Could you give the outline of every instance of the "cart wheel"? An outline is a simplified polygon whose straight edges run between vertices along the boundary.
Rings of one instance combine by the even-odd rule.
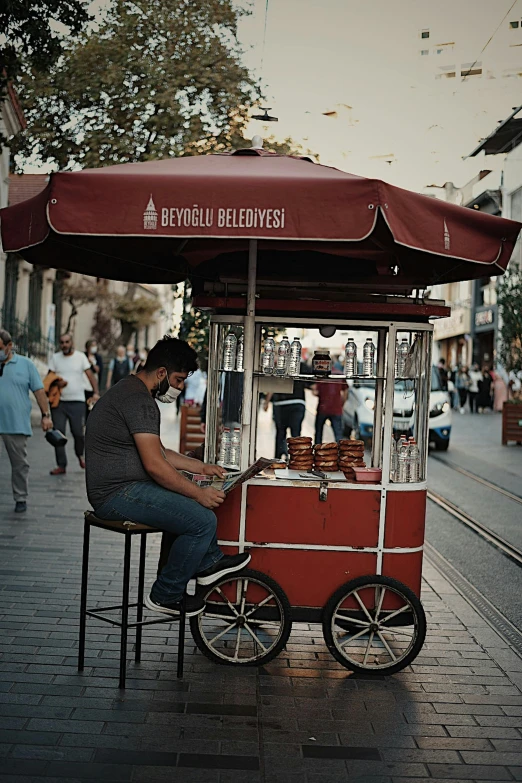
[[[248,569],[235,576],[228,576],[208,587],[202,595],[206,603],[206,611],[190,619],[192,634],[196,644],[202,653],[216,663],[234,665],[263,665],[278,655],[288,640],[291,630],[291,608],[286,594],[274,580],[260,572]]]
[[[394,674],[407,666],[415,659],[423,645],[426,633],[426,619],[422,604],[410,588],[392,578],[377,575],[359,577],[344,584],[331,596],[323,611],[323,633],[328,649],[337,661],[355,672],[371,674]]]

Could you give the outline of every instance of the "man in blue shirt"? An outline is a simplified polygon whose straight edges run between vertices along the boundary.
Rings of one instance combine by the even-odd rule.
[[[33,391],[42,414],[42,428],[44,432],[52,428],[52,421],[47,397],[37,370],[32,361],[26,357],[20,356],[14,351],[11,335],[6,330],[0,329],[0,433],[11,464],[12,474],[12,487],[15,504],[15,512],[22,513],[27,509],[29,463],[27,457],[27,438],[32,435],[30,416],[32,407],[28,391]]]

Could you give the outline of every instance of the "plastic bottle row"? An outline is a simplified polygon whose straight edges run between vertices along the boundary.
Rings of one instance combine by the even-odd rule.
[[[244,339],[242,334],[238,339],[232,330],[228,334],[224,342],[222,364],[222,369],[226,371],[234,371],[243,372],[244,368]]]
[[[399,442],[392,438],[390,467],[390,478],[393,483],[415,483],[420,481],[420,451],[415,440],[412,436],[407,440],[405,436],[401,436]]]
[[[241,461],[241,431],[239,427],[236,427],[231,431],[230,427],[224,427],[221,437],[220,447],[219,452],[218,465],[239,470]]]
[[[300,374],[302,347],[301,343],[296,336],[291,343],[285,334],[277,345],[273,336],[267,336],[264,342],[261,363],[262,373],[266,375],[287,376],[294,377]],[[238,338],[231,330],[225,339],[223,353],[222,369],[226,371],[237,371],[242,372],[244,368],[244,349],[243,334]],[[356,344],[353,337],[349,337],[345,349],[344,376],[350,378],[359,376],[359,370]],[[363,345],[362,376],[367,377],[375,377],[375,346],[370,336]],[[407,338],[403,338],[400,343],[397,339],[395,358],[395,377],[401,377],[405,375],[406,362],[410,348]]]

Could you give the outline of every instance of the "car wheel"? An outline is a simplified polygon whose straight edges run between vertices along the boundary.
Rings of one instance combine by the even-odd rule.
[[[449,447],[449,440],[445,440],[447,441],[436,441],[435,444],[435,449],[438,451],[447,451]]]

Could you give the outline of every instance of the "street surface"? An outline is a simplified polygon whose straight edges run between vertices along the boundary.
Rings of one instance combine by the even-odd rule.
[[[218,666],[204,658],[187,637],[185,679],[176,681],[176,624],[145,628],[142,664],[129,663],[126,691],[118,691],[118,629],[91,619],[88,624],[85,673],[76,672],[83,511],[87,507],[83,474],[72,456],[67,476],[49,477],[54,454],[37,428],[29,446],[31,467],[29,509],[25,516],[13,514],[7,458],[1,453],[0,538],[2,557],[0,568],[0,755],[0,780],[4,783],[101,780],[152,783],[174,780],[203,783],[396,783],[522,780],[522,659],[428,558],[425,563],[422,601],[428,616],[428,636],[423,650],[411,666],[393,677],[353,677],[328,654],[318,625],[295,624],[286,650],[261,670]],[[521,494],[522,448],[500,446],[500,416],[456,416],[450,451],[429,458],[429,487],[522,547],[520,505],[466,477],[441,461],[448,460],[517,494]],[[427,541],[511,621],[522,629],[520,569],[441,509],[428,502]],[[91,543],[90,605],[119,603],[123,541],[116,535],[95,529]],[[177,447],[177,424],[172,406],[165,411],[163,436],[167,445]],[[271,413],[259,416],[264,434],[259,453],[273,454]],[[147,586],[153,581],[160,537],[148,537]],[[314,422],[308,412],[306,428]]]

